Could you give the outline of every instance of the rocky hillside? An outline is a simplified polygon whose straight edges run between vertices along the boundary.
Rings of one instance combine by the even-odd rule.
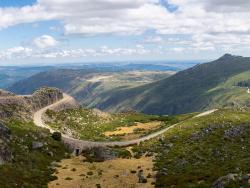
[[[33,112],[39,109],[55,102],[63,97],[63,93],[58,89],[54,88],[41,88],[33,93],[32,95],[28,96],[24,96],[16,95],[13,93],[6,91],[1,90],[0,93],[0,115],[1,119],[10,118],[27,119],[31,119],[32,117]]]
[[[250,109],[244,109],[238,110],[234,109],[220,109],[212,114],[201,117],[191,118],[180,123],[171,130],[163,134],[160,138],[151,140],[134,147],[133,152],[137,158],[146,155],[153,154],[156,156],[154,165],[154,169],[157,170],[156,181],[156,188],[169,187],[182,188],[186,187],[215,188],[237,188],[241,187],[248,188],[250,185],[250,136]]]
[[[61,142],[54,140],[48,130],[36,127],[33,123],[21,120],[6,120],[5,122],[0,124],[0,188],[8,188],[21,187],[25,188],[31,187],[42,188],[47,187],[48,182],[55,179],[52,175],[55,171],[55,162],[67,157],[67,151]]]
[[[7,162],[11,161],[12,156],[11,151],[8,144],[10,143],[11,133],[10,129],[7,128],[4,124],[0,123],[0,165],[2,165]]]

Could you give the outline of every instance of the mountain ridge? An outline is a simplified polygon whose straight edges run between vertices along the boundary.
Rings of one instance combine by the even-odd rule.
[[[245,87],[235,87],[239,81],[241,84],[250,79],[247,71],[250,71],[250,57],[235,56],[230,54],[226,54],[216,60],[206,63],[198,64],[188,69],[180,71],[173,75],[164,77],[158,76],[152,78],[150,82],[131,85],[126,84],[122,85],[123,80],[131,79],[132,83],[138,79],[136,76],[132,77],[121,77],[122,73],[117,74],[115,78],[119,80],[116,84],[110,77],[111,73],[104,72],[100,74],[106,78],[102,80],[100,79],[96,82],[87,82],[100,73],[95,73],[84,70],[73,70],[78,74],[74,74],[71,70],[54,70],[49,72],[41,73],[30,78],[17,83],[12,86],[10,90],[19,93],[29,93],[26,91],[31,91],[38,87],[46,85],[57,87],[68,93],[74,97],[83,105],[92,108],[98,108],[102,110],[112,112],[137,111],[152,114],[179,114],[197,111],[203,111],[215,108],[235,106],[245,106],[250,104],[249,96],[245,91]],[[150,74],[141,76],[141,80],[148,78]],[[230,81],[231,80],[229,84],[224,84]]]
[[[205,110],[210,101],[214,97],[206,91],[224,82],[231,77],[246,71],[250,69],[250,58],[225,54],[224,56],[214,61],[208,63],[200,64],[186,70],[181,71],[170,77],[150,84],[141,86],[137,88],[133,88],[126,91],[122,91],[109,96],[105,102],[98,104],[97,108],[104,110],[126,110],[126,106],[129,110],[132,104],[132,109],[144,112],[145,113],[170,114],[174,114]],[[167,104],[166,100],[170,100],[169,104]],[[129,97],[129,101],[125,101],[128,99]],[[174,97],[174,99],[170,99]]]

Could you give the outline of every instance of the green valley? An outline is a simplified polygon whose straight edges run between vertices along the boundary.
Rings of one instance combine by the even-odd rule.
[[[46,117],[44,118],[47,125],[54,129],[72,137],[81,139],[85,140],[102,141],[129,140],[141,137],[153,132],[174,124],[193,115],[189,115],[177,117],[173,116],[167,116],[149,115],[132,112],[113,114],[106,113],[96,109],[91,110],[84,108],[80,108],[78,109],[70,109],[58,112],[50,110],[46,110]]]

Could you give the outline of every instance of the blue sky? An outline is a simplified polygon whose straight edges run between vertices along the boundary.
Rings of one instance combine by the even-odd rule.
[[[209,60],[217,58],[225,53],[232,53],[238,55],[250,56],[249,52],[250,32],[249,17],[250,19],[250,3],[244,2],[244,6],[232,0],[227,1],[221,0],[202,1],[198,0],[107,0],[100,1],[96,0],[76,0],[72,1],[68,0],[41,0],[37,1],[33,0],[0,0],[0,65],[19,64],[35,64],[44,63],[48,64],[70,62],[68,63],[81,62],[130,61],[145,60],[163,60],[167,61],[176,60]]]
[[[32,5],[36,3],[36,0],[1,0],[0,2],[0,6],[3,7],[22,7],[28,5]]]

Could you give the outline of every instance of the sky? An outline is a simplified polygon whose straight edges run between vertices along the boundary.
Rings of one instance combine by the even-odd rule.
[[[250,56],[250,0],[244,0],[124,0],[4,0],[0,0],[0,65],[19,64],[65,63],[86,62],[111,62],[145,60],[149,61],[160,60],[168,61],[179,60],[211,60],[219,57],[226,53],[245,56]]]

